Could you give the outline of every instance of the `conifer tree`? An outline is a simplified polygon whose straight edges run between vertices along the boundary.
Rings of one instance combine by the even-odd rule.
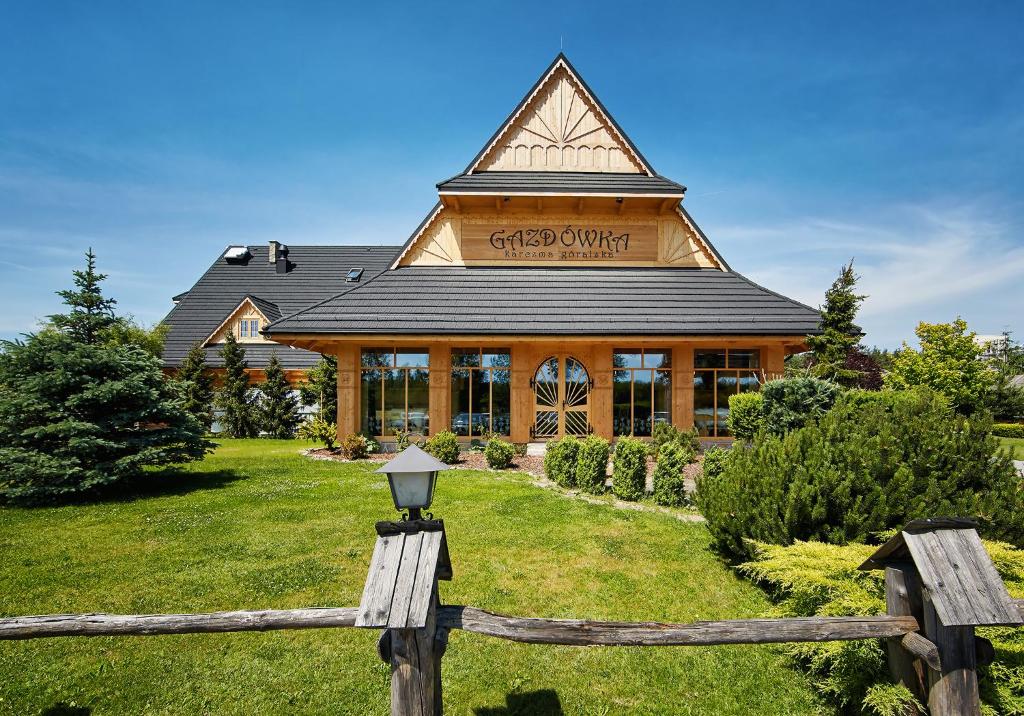
[[[307,374],[307,381],[299,386],[300,401],[306,406],[318,405],[320,415],[333,423],[337,413],[337,357],[332,355],[322,355],[320,360]]]
[[[116,300],[104,297],[100,285],[108,276],[96,272],[96,257],[90,248],[85,254],[87,261],[85,270],[74,270],[73,275],[76,288],[56,292],[71,309],[68,313],[52,315],[48,317],[53,326],[77,342],[89,345],[94,345],[104,341],[106,332],[116,325],[118,320],[114,313]]]
[[[810,369],[812,375],[847,386],[855,386],[862,373],[847,363],[847,358],[860,342],[860,329],[854,322],[860,304],[866,296],[854,294],[854,288],[859,277],[853,272],[853,259],[850,263],[842,267],[840,274],[826,293],[826,299],[821,311],[821,335],[807,336],[807,343],[814,356],[814,362]]]
[[[195,343],[186,356],[177,372],[176,376],[183,402],[182,408],[195,417],[204,428],[209,432],[212,422],[212,409],[214,397],[213,378],[209,372],[205,359],[205,352],[200,343]]]
[[[259,404],[260,428],[271,437],[286,439],[293,438],[299,421],[298,404],[296,397],[292,395],[280,361],[275,353],[271,358],[265,371],[265,381],[260,387],[262,398]]]
[[[224,412],[220,419],[228,435],[237,438],[255,437],[258,433],[255,409],[245,357],[244,349],[239,345],[233,333],[229,330],[220,353],[223,359],[225,374],[223,387],[216,397],[214,405]]]

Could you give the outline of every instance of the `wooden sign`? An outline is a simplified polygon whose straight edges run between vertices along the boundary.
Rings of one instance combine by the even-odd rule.
[[[517,263],[597,263],[608,262],[612,263],[635,262],[648,264],[658,261],[658,224],[613,224],[584,222],[577,223],[537,223],[513,225],[462,223],[462,259],[467,262],[491,261]]]

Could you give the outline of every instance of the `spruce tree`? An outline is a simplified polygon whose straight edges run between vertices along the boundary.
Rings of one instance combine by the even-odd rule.
[[[256,417],[244,349],[239,345],[232,332],[228,331],[220,354],[223,359],[225,375],[223,387],[216,397],[215,402],[216,407],[223,411],[220,421],[228,435],[235,438],[255,437],[258,432]]]
[[[96,257],[90,248],[85,255],[87,260],[85,270],[74,270],[73,275],[76,288],[56,292],[71,309],[68,313],[52,315],[48,317],[52,325],[61,332],[69,336],[76,342],[88,345],[94,345],[104,341],[106,333],[119,322],[113,311],[117,300],[104,297],[100,285],[108,276],[96,272]]]
[[[860,329],[854,322],[860,304],[866,296],[854,294],[854,288],[859,277],[853,271],[853,259],[842,268],[840,274],[826,293],[825,303],[821,310],[821,335],[807,336],[807,343],[814,356],[814,361],[810,369],[812,375],[847,386],[856,385],[862,373],[847,363],[848,356],[860,342]]]
[[[275,353],[271,358],[265,371],[265,382],[259,387],[262,395],[259,405],[260,428],[271,437],[286,439],[293,438],[299,421],[298,404],[296,397],[292,395],[280,361]]]
[[[306,406],[318,405],[320,415],[333,423],[337,414],[337,357],[332,355],[322,355],[320,360],[307,374],[307,381],[299,386],[300,401]]]
[[[176,377],[183,402],[182,408],[195,417],[204,428],[209,432],[212,422],[212,408],[214,396],[213,383],[213,377],[208,371],[208,367],[205,360],[205,352],[200,343],[195,343],[189,351],[177,372]]]

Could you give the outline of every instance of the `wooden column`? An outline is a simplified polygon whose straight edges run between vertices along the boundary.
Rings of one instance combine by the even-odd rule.
[[[442,703],[441,660],[447,641],[447,630],[437,630],[436,617],[436,590],[434,602],[430,609],[426,627],[421,629],[392,629],[387,631],[390,638],[391,692],[391,716],[440,716],[443,710]]]
[[[612,359],[613,349],[611,345],[601,344],[594,346],[590,354],[590,361],[588,367],[594,386],[590,396],[590,422],[595,434],[609,440],[613,439],[612,402]]]
[[[773,345],[762,348],[762,356],[763,358],[762,369],[767,375],[769,379],[781,377],[784,371],[785,349],[783,345]]]
[[[429,347],[429,434],[434,435],[443,430],[450,429],[451,425],[450,405],[451,401],[451,347],[447,344],[434,344]]]
[[[339,440],[352,433],[359,432],[360,428],[359,364],[360,360],[360,350],[358,346],[342,345],[335,350],[338,365],[337,370],[337,410],[336,423]]]
[[[672,387],[673,398],[672,411],[672,421],[678,427],[689,431],[693,426],[693,378],[694,350],[692,345],[676,346],[672,353]]]
[[[511,440],[515,443],[525,443],[530,441],[530,428],[533,422],[533,393],[530,387],[530,381],[537,367],[533,347],[527,344],[518,343],[511,346],[511,362],[512,366],[510,391],[511,395]]]
[[[927,704],[931,716],[981,716],[980,697],[976,670],[977,666],[975,646],[975,626],[948,627],[942,624],[927,592],[923,597],[924,627],[927,638],[937,646],[941,663],[941,671],[927,670],[928,699]]]
[[[912,563],[906,562],[885,567],[885,583],[887,614],[894,616],[914,616],[919,624],[923,624],[923,612],[920,580],[916,569]],[[891,638],[886,641],[890,674],[895,683],[904,685],[921,703],[925,703],[927,699],[924,677],[924,665],[902,646],[900,638]],[[906,712],[906,716],[917,716],[920,712],[915,706]]]

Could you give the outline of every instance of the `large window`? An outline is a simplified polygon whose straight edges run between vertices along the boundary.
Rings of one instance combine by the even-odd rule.
[[[694,351],[694,423],[700,435],[708,437],[726,437],[730,435],[727,423],[729,411],[728,398],[736,393],[760,390],[761,379],[760,364],[760,351],[756,349],[713,349]]]
[[[451,431],[460,436],[477,436],[492,433],[510,435],[510,353],[508,349],[452,349],[451,412]]]
[[[361,356],[361,428],[363,432],[376,436],[391,436],[400,430],[427,435],[429,428],[429,354],[421,349],[386,349],[363,349]]]
[[[671,423],[671,350],[616,349],[613,354],[613,431],[616,436],[631,435],[645,437],[651,436],[654,424],[661,422]]]

